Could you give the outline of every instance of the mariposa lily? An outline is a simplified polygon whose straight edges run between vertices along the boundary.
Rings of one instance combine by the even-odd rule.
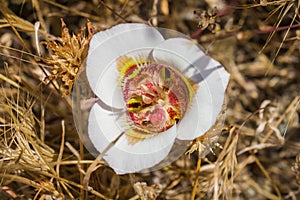
[[[144,24],[133,23],[131,24],[119,24],[109,29],[95,34],[91,40],[86,65],[86,76],[90,87],[96,97],[92,101],[87,124],[87,136],[94,149],[98,154],[104,151],[104,158],[117,174],[121,174],[137,172],[155,166],[167,157],[176,140],[189,141],[201,136],[210,129],[215,122],[224,102],[224,95],[229,79],[229,75],[219,62],[204,54],[197,44],[187,37],[165,37],[158,29]],[[113,142],[115,143],[106,151],[104,150]]]

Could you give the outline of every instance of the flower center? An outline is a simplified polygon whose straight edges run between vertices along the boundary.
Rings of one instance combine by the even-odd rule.
[[[140,128],[143,128],[153,132],[158,133],[166,130],[172,126],[181,119],[181,109],[180,105],[179,100],[176,96],[171,89],[166,88],[164,84],[160,86],[156,83],[150,82],[149,80],[144,84],[142,84],[134,90],[131,91],[129,97],[126,104],[127,109],[127,113],[134,124]]]
[[[129,124],[132,124],[134,129],[140,134],[150,135],[154,135],[165,131],[177,123],[179,123],[188,108],[191,98],[192,100],[193,92],[191,81],[186,78],[183,74],[169,65],[155,63],[141,62],[143,63],[132,62],[136,64],[130,66],[126,64],[127,70],[123,70],[125,73],[120,78],[123,95],[126,105]]]

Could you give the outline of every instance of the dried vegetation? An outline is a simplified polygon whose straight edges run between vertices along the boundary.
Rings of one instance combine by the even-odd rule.
[[[92,1],[12,0],[7,1],[1,0],[0,5],[0,103],[0,199],[186,199],[300,199],[300,126],[299,122],[300,112],[300,28],[300,0],[262,1],[226,1],[218,0],[194,1],[190,0],[180,1],[155,0],[151,1],[133,0]],[[89,40],[94,31],[100,31],[122,22],[143,22],[158,26],[177,30],[190,35],[201,44],[210,55],[222,62],[231,75],[231,79],[226,96],[227,103],[226,120],[218,142],[215,146],[205,146],[204,150],[211,152],[204,158],[199,158],[197,149],[203,149],[203,138],[194,141],[188,154],[163,169],[146,174],[134,174],[118,176],[102,161],[96,161],[84,148],[73,125],[70,91],[85,56]]]

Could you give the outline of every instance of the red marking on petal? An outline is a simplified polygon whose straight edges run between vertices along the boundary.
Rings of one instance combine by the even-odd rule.
[[[137,64],[133,64],[135,65],[132,65],[127,68],[126,67],[125,76],[126,76],[130,73],[139,66]]]
[[[173,108],[169,107],[167,110],[168,113],[171,119],[172,119],[176,118],[174,117],[177,116],[177,112],[176,111],[175,112]]]
[[[172,106],[179,107],[180,105],[178,99],[174,93],[173,92],[169,92],[168,96],[169,100],[169,102]]]

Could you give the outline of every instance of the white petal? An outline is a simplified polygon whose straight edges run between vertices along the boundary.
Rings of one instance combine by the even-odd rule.
[[[116,59],[120,56],[125,55],[130,52],[136,55],[140,54],[140,50],[150,52],[152,48],[164,40],[162,36],[155,28],[142,24],[121,24],[95,34],[91,40],[87,60],[87,77],[90,85],[94,93],[104,102],[109,105],[113,103],[118,107],[122,107],[122,102],[113,102],[113,94],[112,92],[118,88],[114,86],[118,84],[118,73],[116,63]]]
[[[209,129],[212,124],[211,120],[212,116],[212,103],[210,94],[207,87],[204,85],[199,85],[199,87],[196,96],[195,96],[191,106],[180,122],[178,128],[178,134],[177,138],[183,140],[191,140],[203,134]]]
[[[155,61],[160,62],[164,62],[173,66],[180,70],[180,71],[185,73],[186,76],[192,76],[195,71],[192,67],[191,69],[191,64],[195,62],[196,60],[200,59],[205,55],[193,41],[183,38],[172,38],[166,40],[155,47],[152,53],[152,55]]]
[[[121,136],[121,137],[114,146],[111,147],[105,155],[104,158],[113,169],[119,174],[137,172],[147,168],[149,168],[160,162],[162,160],[167,156],[170,150],[173,145],[176,135],[176,126],[173,127],[164,132],[152,137],[146,139],[135,144],[129,144],[125,135]],[[95,148],[100,152],[101,152],[116,138],[121,134],[122,130],[117,123],[117,117],[102,109],[99,105],[95,104],[90,113],[88,127],[89,137]]]
[[[123,130],[122,124],[120,123],[118,115],[104,109],[99,105],[95,103],[91,110],[89,116],[88,131],[89,137],[92,142],[97,149],[99,150],[98,146],[102,148],[101,151],[107,146],[107,142],[113,141]]]
[[[191,140],[204,134],[215,122],[224,102],[224,95],[229,79],[229,75],[219,62],[216,61],[203,53],[197,45],[193,41],[182,38],[174,38],[166,40],[155,48],[152,53],[153,59],[159,62],[164,62],[177,68],[198,84],[198,90],[190,108],[180,123],[178,133],[178,139],[185,140]]]

